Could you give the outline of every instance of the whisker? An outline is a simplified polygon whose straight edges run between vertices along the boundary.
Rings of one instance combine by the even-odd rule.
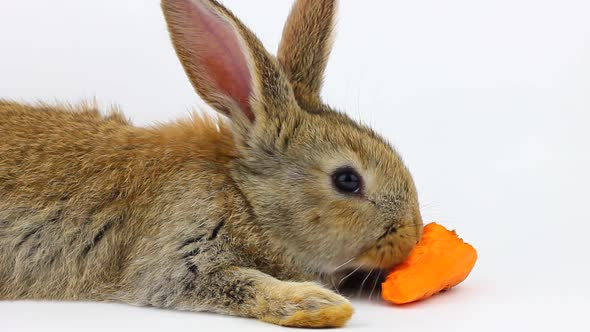
[[[404,224],[402,225],[397,228],[398,230],[408,228],[415,228],[416,226],[416,224]]]
[[[377,278],[375,280],[374,285],[371,291],[369,298],[370,301],[372,297],[372,295],[376,287],[382,272],[382,271],[380,268]]]
[[[341,294],[340,290],[336,286],[334,282],[334,275],[332,274],[331,273],[330,278],[331,284],[333,289],[339,294],[341,295]]]
[[[364,264],[359,266],[358,267],[341,279],[337,286],[337,288],[339,288],[343,281],[350,277],[352,275],[357,271],[363,266],[364,266]]]
[[[374,266],[369,272],[362,282],[359,290],[356,296],[360,298],[365,283],[371,274],[374,270]]]
[[[423,209],[431,207],[435,205],[435,203],[431,202],[420,203],[420,208]]]
[[[352,261],[352,259],[353,261],[355,257],[352,257],[352,258],[348,260],[334,269],[332,272],[332,273],[336,272],[336,271]]]

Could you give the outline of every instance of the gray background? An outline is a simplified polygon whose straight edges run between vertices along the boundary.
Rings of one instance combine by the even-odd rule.
[[[356,311],[348,329],[429,330],[469,331],[587,329],[584,315],[590,305],[588,256],[590,140],[590,2],[585,0],[418,0],[412,1],[342,0],[335,48],[327,71],[324,98],[330,104],[371,125],[395,144],[415,176],[426,222],[435,220],[455,229],[479,250],[480,258],[470,278],[456,289],[418,304],[400,308],[373,301],[354,300]],[[0,0],[0,97],[31,100],[78,102],[95,98],[104,108],[115,103],[139,126],[186,116],[192,107],[204,107],[189,84],[171,48],[157,0],[113,0],[91,1],[69,0]],[[112,304],[31,302],[0,302],[0,323],[4,331],[52,331],[203,330],[205,326],[219,330],[277,330],[274,326],[253,321],[208,314],[192,314]],[[257,33],[269,50],[275,52],[291,0],[226,0],[222,1]]]

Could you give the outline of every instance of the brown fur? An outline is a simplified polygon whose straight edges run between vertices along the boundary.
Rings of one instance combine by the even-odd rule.
[[[311,110],[320,109],[322,104],[320,97],[320,92],[323,81],[324,71],[327,64],[332,44],[336,7],[336,1],[324,1],[302,0],[296,2],[292,9],[283,33],[277,56],[279,62],[286,73],[293,87],[295,95],[300,105]]]
[[[162,5],[179,58],[198,93],[218,111],[228,116],[232,122],[195,115],[187,120],[146,128],[133,127],[117,110],[103,116],[93,105],[72,106],[29,105],[0,100],[0,299],[78,299],[121,302],[194,311],[209,311],[256,318],[275,324],[306,327],[342,326],[350,317],[353,309],[345,298],[311,281],[334,272],[340,266],[385,269],[401,261],[419,238],[422,224],[413,179],[396,152],[378,135],[319,101],[319,91],[329,49],[335,6],[334,0],[310,1],[298,0],[286,26],[279,61],[266,52],[255,36],[226,9],[213,0],[164,0]],[[331,182],[331,172],[342,166],[354,167],[364,179],[364,193],[353,197],[337,192]],[[232,68],[227,60],[248,65],[233,73],[241,83],[236,85],[224,83],[229,77],[224,68]],[[204,41],[213,48],[229,47],[227,54],[215,53],[197,46]],[[206,17],[207,25],[185,19],[191,10],[196,17]],[[236,42],[222,45],[214,36],[219,32]],[[314,32],[301,38],[296,35],[307,28]],[[315,54],[310,61],[297,58],[302,54]],[[221,67],[209,61],[218,54]]]

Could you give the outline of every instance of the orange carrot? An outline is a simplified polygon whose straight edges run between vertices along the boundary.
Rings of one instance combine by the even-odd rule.
[[[475,249],[458,237],[454,231],[450,231],[437,223],[431,223],[425,226],[422,238],[404,262],[393,268],[382,285],[382,298],[396,304],[404,304],[420,300],[431,296],[443,290],[450,289],[464,280],[470,273],[477,258],[477,253]]]

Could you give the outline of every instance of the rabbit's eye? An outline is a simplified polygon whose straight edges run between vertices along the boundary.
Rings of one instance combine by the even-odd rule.
[[[361,178],[355,170],[349,167],[345,167],[337,170],[333,173],[332,178],[335,187],[341,192],[347,194],[355,194],[360,193],[361,187]]]

